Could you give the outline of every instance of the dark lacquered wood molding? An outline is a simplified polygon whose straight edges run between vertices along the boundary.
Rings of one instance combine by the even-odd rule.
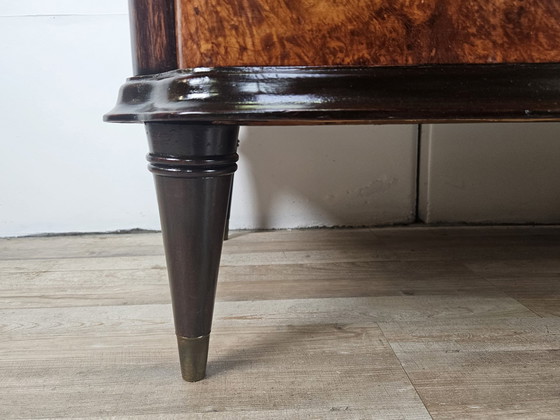
[[[174,1],[166,0],[129,0],[129,8],[134,75],[142,75],[159,73],[177,69],[176,37],[175,30],[175,10]]]
[[[281,124],[362,123],[373,123],[489,121],[560,121],[560,64],[505,64],[501,65],[460,65],[405,67],[292,67],[200,68],[179,70],[152,76],[130,78],[121,90],[117,106],[105,116],[105,121],[122,122],[174,121],[254,125]]]

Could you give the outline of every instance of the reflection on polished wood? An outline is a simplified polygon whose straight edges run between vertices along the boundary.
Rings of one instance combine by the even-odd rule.
[[[131,34],[133,67],[135,75],[140,75],[158,73],[176,69],[177,65],[175,18],[175,9],[173,1],[165,0],[129,0],[130,30]]]
[[[206,68],[180,70],[152,76],[131,78],[121,89],[117,106],[104,117],[110,122],[146,122],[150,121],[207,122],[222,124],[267,125],[370,123],[497,121],[556,121],[560,119],[560,64],[532,64],[466,65],[394,67],[248,67]]]
[[[326,66],[341,65],[372,66],[415,65],[424,64],[560,62],[560,2],[548,0],[494,0],[474,1],[452,0],[271,0],[178,0],[178,58],[180,68],[203,66],[258,66],[283,65]]]

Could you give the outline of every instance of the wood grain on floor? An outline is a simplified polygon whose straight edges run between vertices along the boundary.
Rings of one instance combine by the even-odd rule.
[[[110,418],[321,419],[432,419],[500,418],[547,419],[560,418],[560,229],[549,227],[488,228],[402,228],[257,232],[233,232],[231,239],[225,243],[206,380],[191,385],[180,380],[161,238],[157,233],[2,239],[0,244],[0,418]]]

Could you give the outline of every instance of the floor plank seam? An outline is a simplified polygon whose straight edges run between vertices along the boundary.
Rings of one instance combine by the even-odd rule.
[[[385,334],[381,325],[376,322],[375,324],[377,325],[383,337],[387,342],[392,353],[398,362],[403,372],[406,376],[423,406],[430,417],[433,420],[433,416],[428,407],[415,385],[405,368],[401,360],[398,356],[393,347],[390,341]]]
[[[514,296],[506,291],[501,290],[498,285],[497,285],[490,280],[490,279],[486,278],[486,276],[481,276],[488,282],[499,290],[505,295],[514,300],[520,305],[527,309],[530,312],[534,314],[538,317],[541,318],[545,318],[545,317],[536,312],[528,306],[524,304],[518,299]]]

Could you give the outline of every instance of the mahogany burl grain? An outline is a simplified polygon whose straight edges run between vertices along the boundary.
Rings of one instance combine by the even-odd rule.
[[[179,67],[184,68],[203,66],[267,66],[271,65],[334,66],[338,65],[371,66],[478,63],[527,63],[560,62],[560,2],[556,0],[279,0],[177,0],[178,50]]]
[[[174,1],[164,0],[129,0],[129,10],[131,30],[132,52],[134,75],[143,75],[163,72],[176,69],[177,63],[175,21],[175,8]]]

